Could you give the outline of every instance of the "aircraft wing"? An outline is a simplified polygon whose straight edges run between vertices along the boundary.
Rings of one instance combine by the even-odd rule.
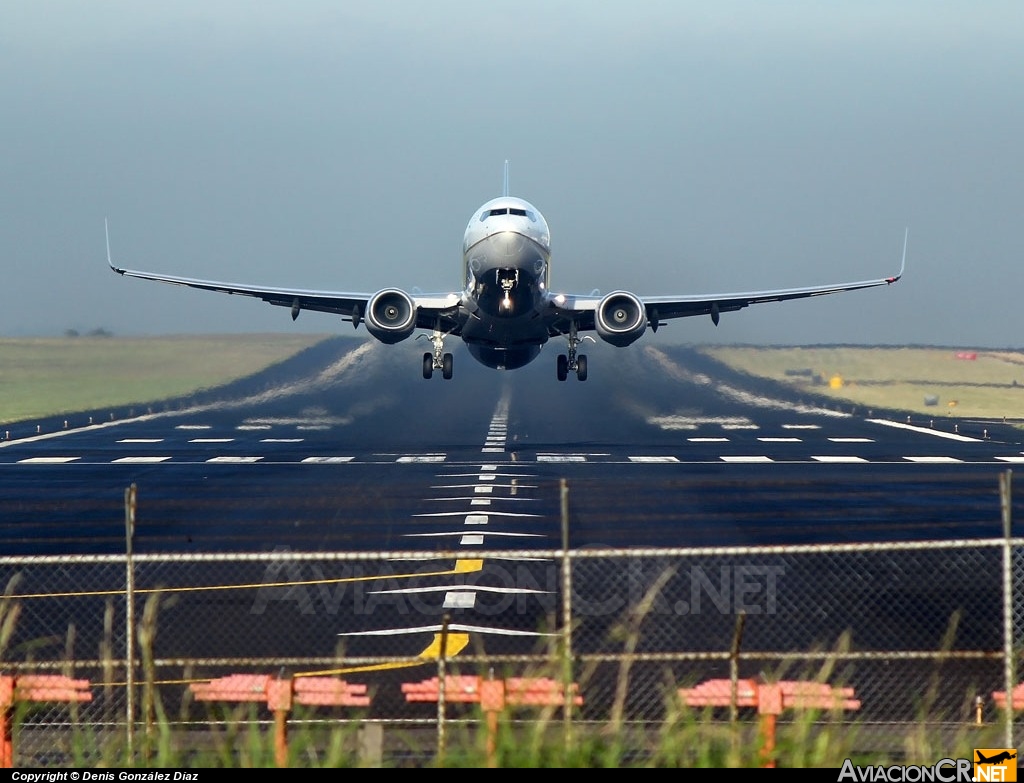
[[[839,293],[893,284],[903,277],[906,254],[906,240],[905,236],[900,272],[893,276],[853,282],[771,290],[714,294],[643,296],[638,297],[646,311],[648,323],[656,330],[663,320],[709,314],[717,325],[720,313],[740,310],[750,305],[769,302],[777,302]],[[594,315],[602,300],[601,296],[565,296],[559,307],[566,317],[556,328],[563,333],[562,324],[568,329],[569,320],[575,320],[581,330],[594,328]]]
[[[254,297],[274,305],[291,308],[293,319],[303,310],[307,310],[338,314],[357,323],[366,313],[367,305],[373,294],[367,293],[267,287],[175,276],[120,268],[111,264],[113,271],[125,276],[229,294]],[[440,317],[443,326],[454,323],[454,313],[458,308],[460,297],[455,293],[427,294],[411,294],[417,308],[417,327],[422,328],[433,328]]]

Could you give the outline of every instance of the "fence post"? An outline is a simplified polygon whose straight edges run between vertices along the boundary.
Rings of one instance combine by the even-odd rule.
[[[1015,646],[1013,619],[1014,599],[1013,580],[1012,519],[1011,515],[1012,503],[1011,481],[1012,471],[1008,469],[1000,475],[1001,514],[1004,534],[1003,565],[1004,665],[1004,685],[1007,695],[1007,705],[1004,711],[1004,746],[1008,748],[1015,747],[1013,730],[1015,715],[1012,697],[1013,690],[1016,683]]]
[[[133,757],[134,735],[134,692],[135,688],[134,675],[135,652],[134,647],[134,579],[132,555],[133,551],[132,546],[135,524],[137,484],[133,483],[125,491],[126,574],[126,721],[126,736],[128,756],[131,761]]]
[[[446,704],[446,662],[450,617],[447,612],[443,617],[440,640],[440,650],[438,658],[438,680],[439,684],[437,718],[438,722],[437,749],[438,764],[443,767],[446,750],[445,722]]]
[[[560,483],[560,498],[562,553],[563,631],[562,647],[563,649],[562,676],[565,693],[565,702],[563,706],[563,733],[566,750],[572,745],[572,708],[573,704],[571,686],[573,681],[572,662],[572,592],[571,563],[569,555],[568,487],[566,478],[561,478]]]

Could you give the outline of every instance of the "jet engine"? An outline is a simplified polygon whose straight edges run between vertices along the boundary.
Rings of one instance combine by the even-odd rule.
[[[373,337],[387,344],[393,344],[408,338],[415,330],[417,310],[415,303],[409,295],[398,289],[384,289],[376,293],[369,299],[365,316],[366,328]]]
[[[624,347],[639,339],[647,328],[647,314],[643,303],[636,295],[623,291],[615,291],[602,298],[597,307],[595,314],[595,327],[598,334],[602,339],[618,347]]]

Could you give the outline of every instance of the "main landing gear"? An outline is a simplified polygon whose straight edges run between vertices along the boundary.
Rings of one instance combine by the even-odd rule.
[[[588,376],[587,356],[583,354],[577,354],[577,348],[584,339],[594,340],[590,336],[578,337],[577,328],[574,321],[567,336],[568,348],[568,354],[560,354],[557,358],[557,377],[559,381],[565,381],[570,371],[575,373],[579,381],[585,381]]]
[[[444,335],[436,328],[428,338],[433,346],[433,351],[423,353],[423,376],[426,380],[431,378],[435,369],[440,369],[445,380],[451,380],[453,373],[453,357],[451,353],[443,353],[443,347]],[[417,339],[427,336],[420,334]]]

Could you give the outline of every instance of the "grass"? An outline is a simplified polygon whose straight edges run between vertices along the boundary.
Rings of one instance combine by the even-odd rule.
[[[1024,419],[1024,352],[1006,350],[969,352],[953,348],[906,347],[781,347],[714,346],[701,349],[706,355],[747,373],[781,382],[797,390],[869,408],[887,408],[919,413],[930,416],[945,415],[963,418]]]
[[[324,339],[325,335],[301,334],[243,334],[199,336],[127,337],[0,338],[0,424],[133,403],[156,402],[227,383],[260,371]]]
[[[157,402],[235,381],[283,360],[327,337],[313,334],[242,334],[232,335],[140,337],[0,338],[0,424],[121,405]],[[918,347],[784,347],[710,346],[701,348],[704,353],[741,371],[787,384],[796,390],[862,406],[902,410],[930,416],[1024,419],[1024,351],[978,351],[973,359],[957,358],[958,349]]]

